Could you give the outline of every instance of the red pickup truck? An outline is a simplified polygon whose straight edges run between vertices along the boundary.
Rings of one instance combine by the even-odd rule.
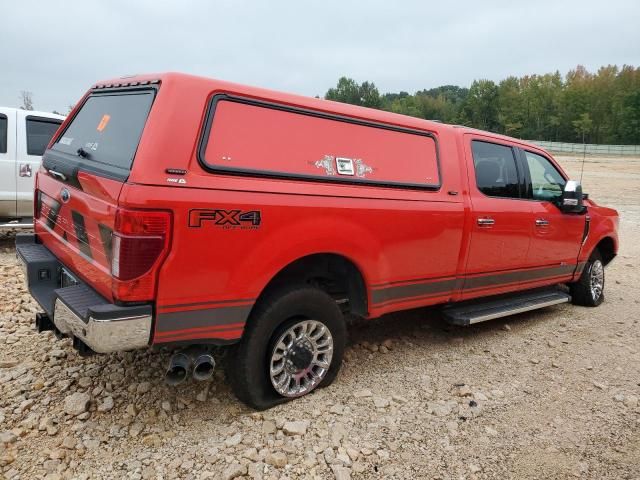
[[[564,302],[595,306],[603,301],[604,266],[617,255],[617,211],[596,205],[545,151],[531,144],[496,134],[352,106],[169,72],[98,82],[87,92],[52,139],[35,182],[35,234],[17,236],[17,253],[26,273],[29,290],[44,311],[36,316],[37,328],[69,337],[82,355],[163,345],[184,348],[173,355],[167,377],[174,384],[191,375],[197,379],[209,378],[214,367],[210,346],[223,346],[227,377],[239,399],[260,409],[330,384],[339,370],[346,340],[345,317],[373,318],[400,310],[441,304],[444,320],[463,325]]]

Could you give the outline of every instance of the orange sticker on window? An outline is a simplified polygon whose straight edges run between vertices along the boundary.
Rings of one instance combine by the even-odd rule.
[[[102,118],[97,127],[97,131],[102,132],[106,127],[110,119],[110,115],[106,114],[102,116]]]

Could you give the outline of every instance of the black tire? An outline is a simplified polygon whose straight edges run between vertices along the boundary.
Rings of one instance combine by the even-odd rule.
[[[248,321],[241,341],[230,349],[226,361],[226,376],[233,391],[238,398],[252,408],[263,410],[294,398],[281,396],[274,388],[269,377],[269,357],[276,340],[291,324],[304,319],[312,319],[320,322],[329,329],[333,342],[333,353],[330,366],[323,379],[316,388],[324,387],[330,384],[338,374],[342,361],[347,335],[346,326],[342,312],[331,297],[319,289],[307,286],[298,286],[278,290],[258,302]]]
[[[605,284],[604,267],[600,253],[596,249],[589,259],[578,281],[573,283],[569,284],[570,291],[572,298],[572,303],[577,305],[593,307],[600,305],[604,300],[604,286]],[[598,294],[593,292],[599,290],[596,288],[592,288],[595,282],[594,275],[600,268],[602,273],[601,280],[601,287]]]

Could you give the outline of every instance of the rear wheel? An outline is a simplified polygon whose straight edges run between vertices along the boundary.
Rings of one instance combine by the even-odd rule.
[[[253,408],[264,409],[285,401],[305,395],[332,382],[339,371],[346,341],[346,328],[342,313],[332,298],[324,292],[313,287],[302,286],[281,290],[259,301],[247,324],[242,340],[229,353],[227,360],[227,378],[236,396]]]
[[[600,305],[604,299],[604,290],[605,280],[604,265],[600,254],[596,249],[589,259],[578,281],[569,285],[572,298],[574,304],[594,307]]]

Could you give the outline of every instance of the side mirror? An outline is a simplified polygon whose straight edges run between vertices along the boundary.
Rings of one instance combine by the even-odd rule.
[[[572,180],[568,180],[559,201],[559,208],[564,213],[582,213],[584,210],[582,187],[578,182]]]

